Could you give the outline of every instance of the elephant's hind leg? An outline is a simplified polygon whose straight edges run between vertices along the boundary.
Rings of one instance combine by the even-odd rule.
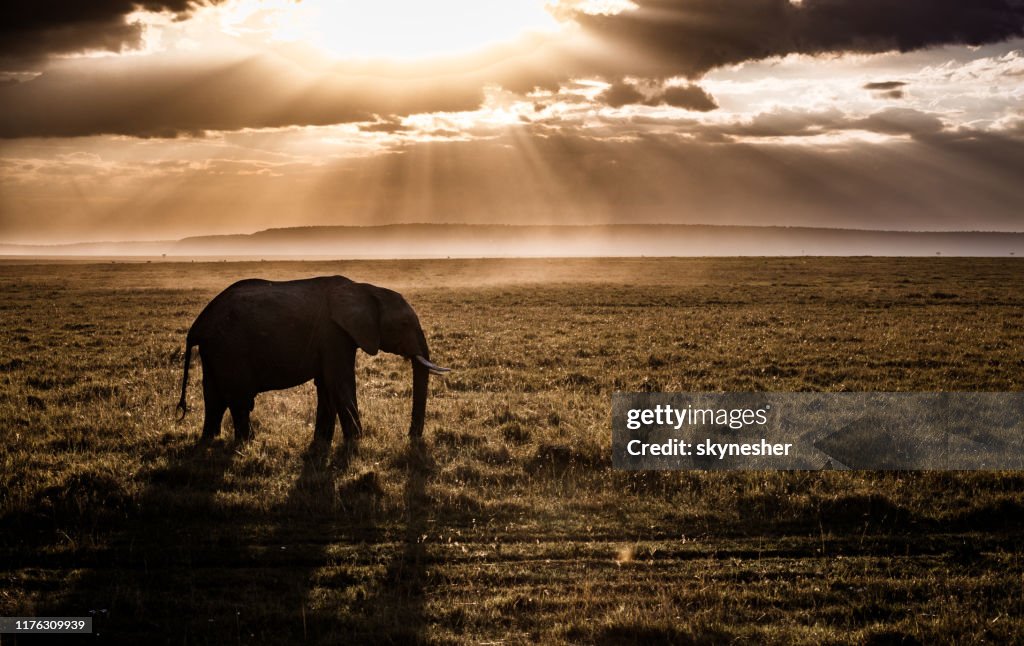
[[[245,442],[251,440],[252,436],[250,424],[250,413],[254,406],[254,401],[248,401],[230,405],[231,416],[234,428],[236,442]]]
[[[208,379],[204,375],[203,384],[204,408],[204,420],[201,441],[208,441],[219,435],[224,414],[227,407],[223,398]]]
[[[332,399],[329,392],[323,383],[321,379],[316,380],[317,404],[317,410],[314,440],[330,443],[332,441],[335,428],[335,420],[337,412],[333,405]]]

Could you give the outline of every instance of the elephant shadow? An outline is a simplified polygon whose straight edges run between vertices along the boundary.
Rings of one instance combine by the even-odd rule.
[[[241,642],[395,642],[422,641],[425,628],[424,601],[429,557],[425,537],[432,510],[427,488],[435,467],[428,448],[420,441],[411,442],[398,457],[405,475],[400,509],[387,503],[385,488],[374,470],[355,475],[356,445],[313,443],[304,451],[298,473],[281,502],[262,510],[233,510],[225,503],[240,484],[236,477],[244,447],[222,440],[196,446],[192,437],[170,437],[145,458],[155,465],[139,474],[147,483],[137,499],[138,511],[111,528],[105,547],[94,551],[78,576],[69,579],[64,593],[36,609],[50,616],[94,616],[94,630],[112,643],[140,643],[159,633],[168,640],[200,643]]]
[[[327,442],[315,441],[304,451],[299,474],[278,511],[279,522],[276,534],[286,535],[292,528],[292,520],[298,520],[326,538],[335,536],[353,541],[375,542],[380,537],[377,522],[384,490],[376,473],[372,470],[343,482],[358,454],[358,441],[350,438],[332,450]]]
[[[195,523],[182,523],[182,518],[217,518],[218,496],[227,486],[227,474],[236,456],[234,445],[222,442],[196,446],[193,438],[165,436],[159,446],[143,457],[143,462],[152,464],[139,475],[147,481],[146,487],[138,497],[133,512],[104,530],[104,537],[99,537],[79,577],[69,577],[61,595],[41,604],[36,612],[50,616],[85,616],[93,618],[93,633],[112,643],[141,643],[158,630],[165,629],[147,611],[153,608],[170,606],[179,594],[180,575],[232,558],[238,550],[218,532],[194,531]]]
[[[367,622],[365,635],[358,635],[368,640],[379,640],[385,635],[390,643],[420,643],[426,639],[425,592],[428,582],[428,524],[432,514],[432,504],[427,489],[436,467],[428,446],[419,438],[411,441],[400,460],[406,465],[406,479],[403,491],[403,515],[404,529],[385,568],[384,573],[365,605]]]
[[[421,439],[413,439],[396,459],[405,469],[400,524],[377,522],[389,513],[381,507],[385,496],[383,484],[374,470],[343,479],[359,452],[355,444],[341,444],[332,452],[325,445],[314,442],[304,454],[300,473],[282,506],[278,538],[283,542],[293,535],[287,518],[301,515],[305,529],[323,540],[306,542],[300,563],[310,563],[308,567],[290,569],[290,576],[295,584],[285,605],[301,607],[304,619],[303,640],[406,643],[423,641],[426,624],[424,612],[428,561],[426,535],[431,509],[427,488],[436,467],[429,448]],[[335,545],[344,549],[360,545],[387,555],[379,574],[367,581],[345,572],[359,568],[359,562],[332,567],[329,551]],[[324,602],[325,597],[355,601]]]

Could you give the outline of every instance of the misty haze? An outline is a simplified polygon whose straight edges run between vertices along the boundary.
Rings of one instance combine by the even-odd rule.
[[[162,257],[172,259],[214,257],[237,258],[410,258],[700,256],[1012,256],[1024,253],[1024,233],[972,232],[906,232],[774,227],[725,227],[690,225],[521,226],[469,225],[393,225],[372,227],[307,227],[261,231],[253,234],[194,237],[171,241],[85,243],[58,245],[0,245],[0,254],[31,257]]]

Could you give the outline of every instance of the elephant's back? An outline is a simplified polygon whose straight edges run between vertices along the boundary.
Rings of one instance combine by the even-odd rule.
[[[239,281],[226,288],[209,302],[193,323],[188,334],[188,344],[201,345],[206,341],[237,334],[241,331],[253,333],[270,333],[284,326],[290,327],[310,318],[310,311],[319,307],[319,298],[314,283],[307,281],[273,281],[252,278]]]

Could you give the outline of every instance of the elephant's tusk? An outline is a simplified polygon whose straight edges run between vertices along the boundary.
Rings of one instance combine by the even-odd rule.
[[[415,359],[427,368],[431,374],[440,375],[450,372],[452,369],[442,367],[435,364],[420,355],[416,355]]]

